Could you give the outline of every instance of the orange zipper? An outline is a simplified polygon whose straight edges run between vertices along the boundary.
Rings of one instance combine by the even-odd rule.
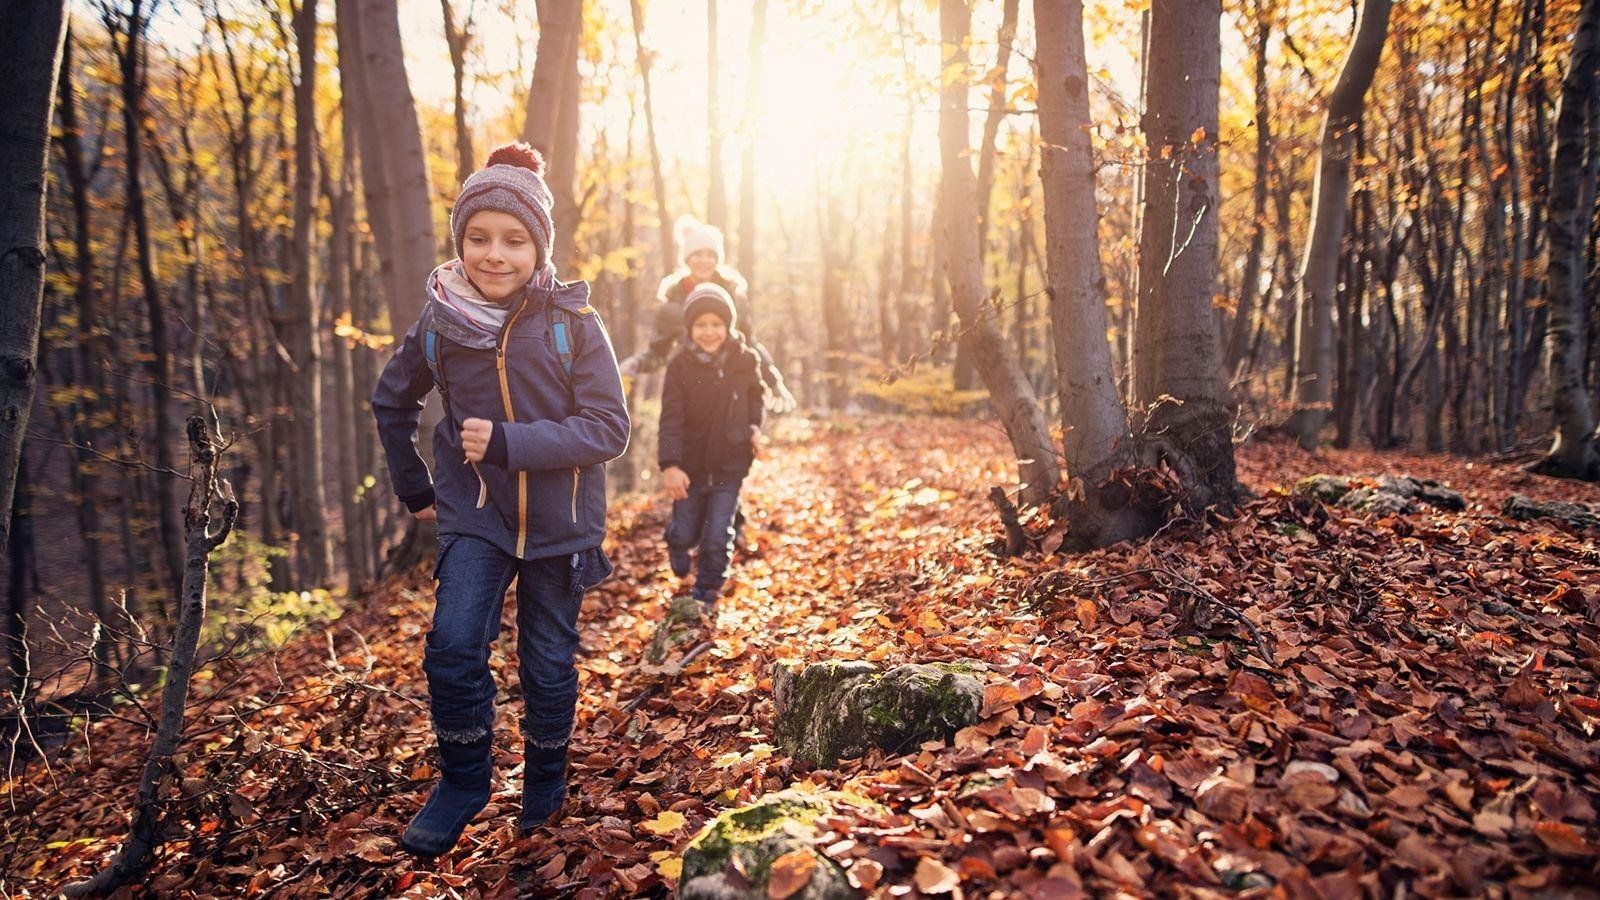
[[[506,365],[506,340],[511,328],[528,305],[525,298],[523,304],[508,319],[497,344],[497,370],[506,419],[507,423],[515,423],[514,411],[511,400]],[[527,474],[526,470],[519,470],[517,474],[518,484],[518,531],[515,555],[520,558],[524,555],[527,536],[527,507],[528,495]]]
[[[573,481],[571,501],[571,520],[573,524],[577,524],[578,520],[577,515],[577,495],[579,488],[580,468],[574,465],[573,470]]]

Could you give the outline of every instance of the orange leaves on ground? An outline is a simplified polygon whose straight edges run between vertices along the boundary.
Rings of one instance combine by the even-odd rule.
[[[773,861],[767,885],[767,895],[770,900],[785,900],[803,890],[810,882],[817,864],[817,860],[810,851],[802,849],[789,852],[778,857]]]
[[[922,857],[917,864],[915,872],[915,884],[918,890],[925,894],[933,895],[950,893],[958,888],[961,880],[959,874],[934,857]]]

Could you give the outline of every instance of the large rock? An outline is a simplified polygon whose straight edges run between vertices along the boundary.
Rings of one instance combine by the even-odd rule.
[[[793,897],[803,900],[841,900],[858,896],[839,867],[812,847],[819,833],[814,822],[829,812],[831,805],[827,796],[790,790],[764,796],[751,805],[725,812],[712,821],[684,850],[678,895],[687,900],[763,900],[768,897],[767,886],[774,862],[788,853],[804,853],[812,858],[810,881]]]
[[[1502,513],[1515,520],[1524,521],[1540,518],[1556,518],[1576,528],[1600,528],[1600,506],[1571,502],[1557,501],[1541,502],[1520,494],[1514,494],[1503,504]]]
[[[1423,504],[1451,511],[1465,510],[1465,498],[1460,494],[1435,480],[1406,475],[1379,475],[1375,483],[1358,484],[1367,479],[1355,479],[1323,474],[1307,476],[1296,483],[1294,492],[1347,508],[1381,515],[1417,512]]]
[[[857,661],[820,663],[798,668],[779,663],[773,672],[777,738],[790,757],[829,767],[841,759],[859,757],[875,746],[891,753],[907,752],[927,740],[948,740],[956,731],[978,722],[984,688],[968,667],[951,664],[911,664],[883,671],[873,664]]]

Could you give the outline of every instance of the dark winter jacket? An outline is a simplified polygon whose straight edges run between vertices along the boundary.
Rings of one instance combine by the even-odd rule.
[[[530,288],[497,337],[469,328],[451,308],[431,299],[380,377],[372,402],[395,493],[415,512],[436,501],[439,532],[479,536],[520,559],[535,559],[567,554],[599,546],[605,533],[604,463],[624,453],[631,428],[614,353],[604,325],[590,303],[588,283],[578,282],[548,289]],[[436,384],[424,352],[424,335],[431,329],[438,335],[436,356],[445,386],[447,414],[435,430],[433,477],[416,449],[415,439],[424,399]],[[461,422],[474,416],[498,423],[489,458],[475,467],[466,462],[460,440]],[[554,345],[549,313],[552,303],[567,312],[573,368],[569,376]]]
[[[692,482],[717,484],[737,482],[747,474],[753,460],[752,437],[759,431],[763,416],[764,385],[758,374],[758,355],[734,332],[709,362],[704,352],[689,345],[682,346],[667,365],[662,396],[658,461],[662,469],[677,466],[688,474]]]

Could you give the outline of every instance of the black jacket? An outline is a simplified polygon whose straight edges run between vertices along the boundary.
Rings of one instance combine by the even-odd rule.
[[[709,363],[702,358],[704,353],[692,345],[681,346],[668,363],[663,386],[658,460],[662,470],[677,465],[688,474],[692,482],[728,483],[742,479],[748,472],[754,457],[750,439],[759,431],[763,416],[764,383],[758,373],[759,356],[734,332]]]

